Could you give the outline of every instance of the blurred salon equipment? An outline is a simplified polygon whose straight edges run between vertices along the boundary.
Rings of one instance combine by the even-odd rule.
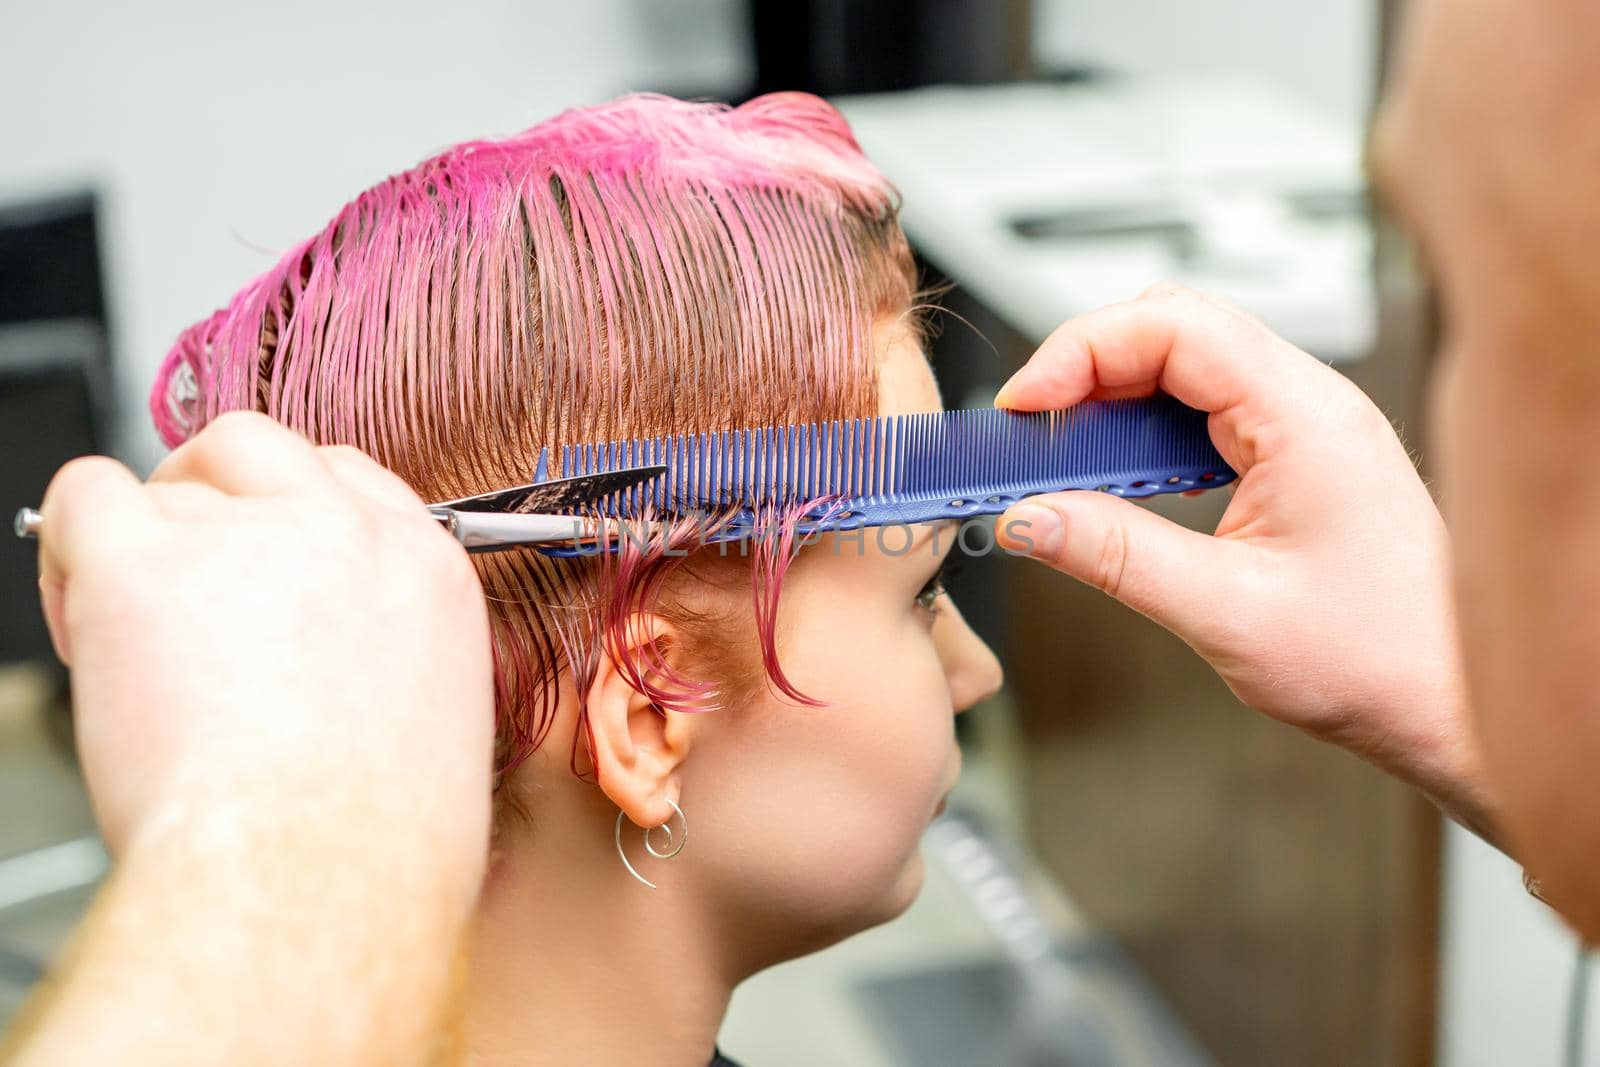
[[[65,673],[55,659],[39,609],[35,552],[19,545],[0,552],[0,811],[6,816],[0,822],[0,1020],[19,1002],[85,906],[89,890],[103,875],[108,864],[72,773]],[[74,456],[108,450],[114,432],[112,375],[94,196],[77,193],[0,207],[0,457],[0,502],[37,500],[57,468]]]
[[[1028,0],[851,0],[793,0],[783,3],[747,0],[755,64],[752,94],[800,89],[826,96],[906,90],[932,84],[987,84],[1023,75],[1029,66],[1030,13]]]
[[[106,450],[112,427],[112,391],[106,327],[106,304],[102,287],[93,197],[81,195],[11,206],[0,205],[0,456],[0,502],[38,500],[54,470],[73,456]],[[0,552],[0,663],[22,660],[54,660],[35,600],[36,565],[30,552]]]
[[[1366,355],[1373,341],[1375,305],[1370,266],[1372,251],[1358,128],[1323,115],[1272,84],[1239,76],[1175,77],[932,88],[912,92],[842,99],[840,103],[866,150],[896,181],[905,197],[903,220],[921,255],[1035,345],[1072,314],[1132,297],[1156,281],[1178,282],[1222,295],[1248,307],[1292,341],[1333,361],[1351,361]]]
[[[971,963],[863,984],[868,1009],[883,1016],[903,1063],[992,1062],[1029,1067],[1115,1067],[1134,1063],[1181,1067],[1211,1067],[1211,1063],[1111,938],[1069,918],[1070,910],[1048,879],[1001,826],[975,807],[952,811],[930,829],[925,846],[931,860],[953,881],[1001,949],[1000,960]]]

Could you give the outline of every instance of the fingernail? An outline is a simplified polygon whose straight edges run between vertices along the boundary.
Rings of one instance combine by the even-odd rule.
[[[1025,378],[1027,371],[1026,366],[1013,374],[999,389],[996,393],[993,402],[994,407],[1009,407],[1014,402],[1011,394],[1016,391],[1019,381]]]
[[[1064,542],[1065,530],[1060,516],[1053,510],[1039,505],[1022,504],[1006,513],[1002,520],[1001,536],[1020,553],[1034,558],[1058,556]]]

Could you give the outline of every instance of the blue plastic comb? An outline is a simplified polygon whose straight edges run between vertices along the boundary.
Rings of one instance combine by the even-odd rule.
[[[707,543],[757,536],[761,514],[772,506],[815,504],[797,530],[803,534],[966,518],[999,513],[1023,497],[1062,490],[1093,489],[1127,497],[1213,488],[1236,478],[1210,442],[1206,415],[1163,395],[1146,399],[1085,403],[1066,410],[1027,414],[985,409],[758,428],[563,447],[557,471],[548,471],[549,450],[540,450],[533,483],[432,505],[429,511],[470,551],[481,553],[531,545],[551,555],[589,555],[616,541],[596,541],[593,517],[652,518],[713,514],[720,520],[706,531]],[[44,520],[36,510],[25,507],[16,514],[14,532],[21,538],[38,537]]]
[[[597,499],[590,513],[619,517],[717,512],[740,506],[743,515],[712,540],[751,536],[758,508],[827,498],[831,506],[817,509],[801,532],[821,532],[998,514],[1023,497],[1068,489],[1100,490],[1128,498],[1217,487],[1237,477],[1210,443],[1206,415],[1162,394],[1150,398],[1084,403],[1065,410],[1029,414],[983,409],[723,431],[563,447],[553,478],[571,478],[620,469],[664,465],[667,472],[640,485]],[[582,547],[541,546],[552,554],[579,554]]]

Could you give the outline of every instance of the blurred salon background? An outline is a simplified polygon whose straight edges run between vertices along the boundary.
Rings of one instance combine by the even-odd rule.
[[[511,134],[564,108],[639,89],[737,101],[762,90],[805,89],[832,97],[905,197],[904,223],[931,281],[948,286],[934,357],[950,406],[979,406],[1059,320],[1173,280],[1230,297],[1364,386],[1417,444],[1432,336],[1427,288],[1366,194],[1361,151],[1400,0],[504,0],[126,4],[0,2],[0,508],[36,503],[53,469],[76,453],[110,451],[145,472],[160,455],[143,403],[154,368],[173,338],[372,182],[467,136]],[[949,815],[928,834],[929,888],[908,916],[837,949],[760,975],[737,995],[721,1044],[732,1057],[768,1067],[812,1065],[1489,1065],[1557,1063],[1567,1025],[1575,948],[1504,860],[1373,769],[1244,710],[1185,646],[1122,608],[1036,566],[986,557],[956,578],[955,595],[1008,664],[1006,691],[962,721],[969,772]],[[39,620],[31,550],[0,544],[0,1021],[15,1010],[80,915],[106,865],[71,758],[68,692]],[[1213,525],[1225,501],[1218,495],[1152,504],[1196,528]]]

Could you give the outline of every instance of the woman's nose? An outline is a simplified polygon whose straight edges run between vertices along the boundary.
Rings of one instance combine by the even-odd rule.
[[[959,714],[997,692],[1003,681],[1003,673],[997,657],[969,626],[947,594],[941,600],[933,634],[941,661],[946,672],[955,711]]]

